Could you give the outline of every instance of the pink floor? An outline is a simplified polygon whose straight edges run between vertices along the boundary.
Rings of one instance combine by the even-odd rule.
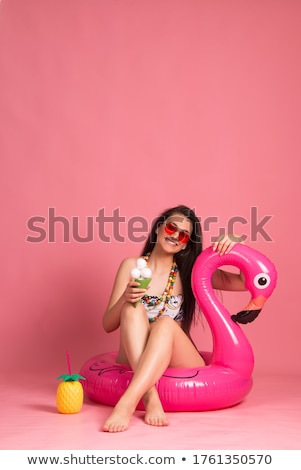
[[[168,413],[170,425],[161,429],[146,425],[143,420],[143,412],[137,412],[134,416],[129,430],[123,433],[109,434],[100,431],[101,425],[112,408],[94,403],[87,399],[80,413],[73,415],[63,415],[58,413],[55,406],[55,395],[58,382],[40,377],[30,378],[15,378],[11,381],[7,381],[1,388],[1,428],[0,435],[1,449],[34,449],[38,450],[47,449],[65,450],[69,449],[146,450],[175,449],[179,450],[194,449],[282,449],[286,450],[301,449],[301,377],[286,376],[256,376],[254,380],[253,389],[242,403],[232,408],[217,411],[193,413]]]

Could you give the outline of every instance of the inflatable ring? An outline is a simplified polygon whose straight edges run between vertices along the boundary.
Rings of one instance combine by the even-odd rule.
[[[238,323],[247,323],[252,321],[258,316],[265,301],[272,293],[276,285],[277,275],[276,269],[269,259],[257,251],[242,244],[236,244],[230,253],[221,256],[210,247],[203,251],[196,260],[192,273],[192,286],[195,297],[205,316],[211,329],[213,341],[213,352],[200,352],[205,360],[206,366],[199,368],[168,368],[156,384],[163,407],[166,411],[205,411],[226,408],[237,404],[243,400],[252,388],[252,375],[254,364],[254,358],[252,349],[243,331]],[[92,400],[107,405],[114,406],[130,383],[133,373],[129,366],[116,363],[116,353],[112,352],[98,355],[88,360],[82,367],[79,373],[87,379],[82,383],[86,395]],[[251,294],[251,300],[247,307],[236,315],[231,315],[217,297],[211,283],[212,275],[216,269],[224,265],[233,265],[242,270],[245,276],[245,287]],[[136,409],[144,409],[141,401]]]

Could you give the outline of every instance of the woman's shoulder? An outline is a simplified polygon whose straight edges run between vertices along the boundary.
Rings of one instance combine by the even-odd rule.
[[[133,257],[129,257],[125,258],[120,262],[117,274],[118,277],[121,278],[125,276],[125,277],[129,277],[130,275],[130,271],[135,267],[137,258]]]
[[[122,260],[120,264],[120,267],[125,268],[130,268],[130,269],[136,266],[137,257],[127,257]]]

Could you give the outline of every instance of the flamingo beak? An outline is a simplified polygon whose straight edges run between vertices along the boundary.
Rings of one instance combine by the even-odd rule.
[[[244,324],[249,323],[254,321],[260,313],[264,304],[267,299],[262,295],[257,296],[259,297],[253,298],[252,298],[246,307],[241,311],[235,315],[231,316],[232,320],[238,323]]]

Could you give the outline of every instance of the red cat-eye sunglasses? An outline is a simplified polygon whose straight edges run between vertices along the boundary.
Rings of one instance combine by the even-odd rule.
[[[167,222],[164,227],[165,231],[168,235],[171,235],[177,232],[178,232],[178,237],[179,241],[185,244],[190,240],[190,234],[186,231],[180,230],[176,224],[172,222]]]

